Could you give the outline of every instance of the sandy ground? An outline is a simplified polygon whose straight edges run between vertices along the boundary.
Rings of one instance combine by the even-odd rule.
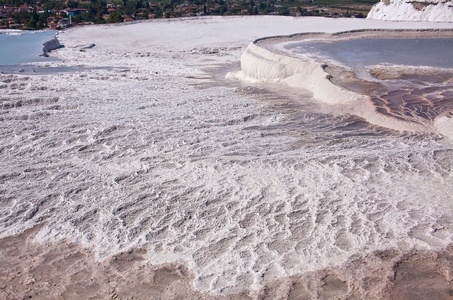
[[[33,243],[32,238],[40,228],[40,225],[17,236],[1,239],[1,262],[2,266],[0,278],[2,299],[24,299],[28,298],[39,299],[186,299],[190,298],[205,299],[208,298],[194,291],[192,284],[193,275],[183,266],[170,264],[159,266],[151,266],[146,263],[145,252],[138,249],[129,252],[116,255],[103,262],[96,262],[93,253],[75,244],[65,240],[45,245]]]
[[[259,37],[304,32],[333,32],[365,28],[452,28],[453,24],[395,23],[352,19],[240,17],[188,19],[148,22],[117,26],[89,26],[68,30],[58,36],[65,47],[52,54],[64,60],[39,66],[69,68],[70,72],[41,75],[31,74],[1,74],[3,133],[1,187],[0,298],[11,299],[406,299],[452,299],[452,251],[449,222],[437,216],[448,213],[449,182],[449,147],[437,141],[422,142],[421,149],[433,142],[439,162],[437,176],[418,174],[419,164],[411,165],[403,174],[402,186],[396,187],[403,200],[396,205],[365,198],[371,193],[377,198],[390,199],[395,192],[381,188],[380,177],[358,184],[369,170],[353,166],[353,171],[361,171],[352,181],[332,174],[330,158],[346,165],[363,161],[360,152],[357,159],[344,160],[350,153],[340,145],[327,145],[338,152],[324,156],[325,143],[304,154],[300,136],[309,136],[309,129],[287,133],[281,124],[284,111],[293,112],[300,107],[290,101],[291,91],[276,87],[282,94],[257,93],[258,88],[223,80],[226,72],[239,69],[240,56],[249,42]],[[301,228],[300,211],[285,203],[285,196],[298,205],[303,195],[321,179],[326,181],[310,197],[324,193],[331,198],[332,209],[324,214],[338,225],[322,233],[308,228],[298,238],[267,247],[290,229],[278,227],[276,220],[285,204],[296,228]],[[364,199],[364,213],[356,211],[364,225],[358,228],[354,237],[371,236],[369,240],[358,240],[358,247],[339,231],[350,227],[342,216],[356,207],[357,199]],[[292,253],[284,271],[271,264],[286,255],[285,248],[299,246],[301,239],[310,251]],[[334,239],[336,251],[327,250],[310,243],[318,238],[325,245]],[[335,206],[337,195],[350,194],[350,203]],[[442,183],[447,187],[432,202],[424,204]],[[367,155],[381,156],[382,148],[358,149]],[[419,202],[411,199],[414,187],[424,189]],[[388,173],[389,183],[398,182],[401,176]],[[255,274],[241,277],[254,262]],[[387,167],[400,168],[399,162],[385,161]],[[297,176],[304,179],[297,185],[287,180]],[[321,196],[319,205],[322,209],[328,197]],[[309,161],[318,154],[322,163]],[[266,125],[258,135],[253,129]],[[240,257],[245,265],[235,265]],[[400,223],[391,223],[395,219],[405,219]],[[305,269],[298,266],[299,256]],[[289,159],[281,161],[281,152]]]
[[[437,299],[453,299],[453,289],[451,285],[453,278],[453,244],[441,251],[416,251],[404,253],[397,250],[378,251],[372,254],[356,258],[346,265],[340,267],[302,274],[280,279],[267,284],[257,291],[245,290],[241,293],[222,296],[215,296],[195,291],[193,285],[194,274],[183,265],[169,264],[151,266],[146,261],[146,251],[137,249],[117,254],[102,262],[96,261],[92,252],[66,240],[44,245],[33,242],[33,238],[43,225],[0,240],[0,263],[2,267],[0,271],[0,295],[5,299],[191,299],[405,299],[410,300]]]

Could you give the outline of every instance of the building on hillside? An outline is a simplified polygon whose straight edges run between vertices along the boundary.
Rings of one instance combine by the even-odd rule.
[[[27,5],[27,4],[23,4],[19,6],[19,10],[22,11],[32,12],[33,8]]]

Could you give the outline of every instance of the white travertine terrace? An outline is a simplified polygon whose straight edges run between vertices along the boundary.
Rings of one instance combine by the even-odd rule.
[[[406,0],[382,0],[382,1],[374,5],[368,14],[367,18],[369,19],[399,21],[418,21],[441,22],[453,22],[453,1],[449,0],[420,0],[416,1]]]
[[[279,82],[284,83],[294,88],[307,90],[312,93],[315,100],[327,104],[340,106],[343,111],[345,110],[351,114],[361,117],[373,124],[396,130],[418,132],[434,132],[441,133],[453,139],[453,137],[448,125],[444,128],[450,118],[447,116],[442,117],[442,121],[420,123],[408,122],[387,116],[377,112],[370,99],[370,96],[345,89],[332,83],[330,79],[330,75],[324,70],[322,63],[308,60],[304,60],[288,55],[279,54],[269,50],[276,46],[279,42],[279,37],[270,37],[271,42],[265,47],[260,46],[261,39],[250,43],[242,55],[241,60],[241,72],[235,76],[247,80],[259,82]],[[293,35],[295,41],[302,39],[298,35]],[[285,37],[285,42],[287,42],[288,37]]]

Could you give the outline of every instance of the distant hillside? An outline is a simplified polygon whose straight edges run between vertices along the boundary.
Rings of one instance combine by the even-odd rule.
[[[381,0],[381,2],[375,4],[368,14],[367,18],[372,19],[389,20],[412,21],[450,22],[453,22],[453,0]]]

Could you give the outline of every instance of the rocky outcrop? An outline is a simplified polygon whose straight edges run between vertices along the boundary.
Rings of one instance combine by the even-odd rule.
[[[48,53],[51,51],[59,48],[62,47],[57,38],[55,38],[51,40],[44,43],[43,46],[43,52],[42,56],[48,57]]]
[[[367,17],[369,19],[390,20],[397,21],[418,21],[441,22],[453,22],[453,0],[382,0],[373,6]]]

